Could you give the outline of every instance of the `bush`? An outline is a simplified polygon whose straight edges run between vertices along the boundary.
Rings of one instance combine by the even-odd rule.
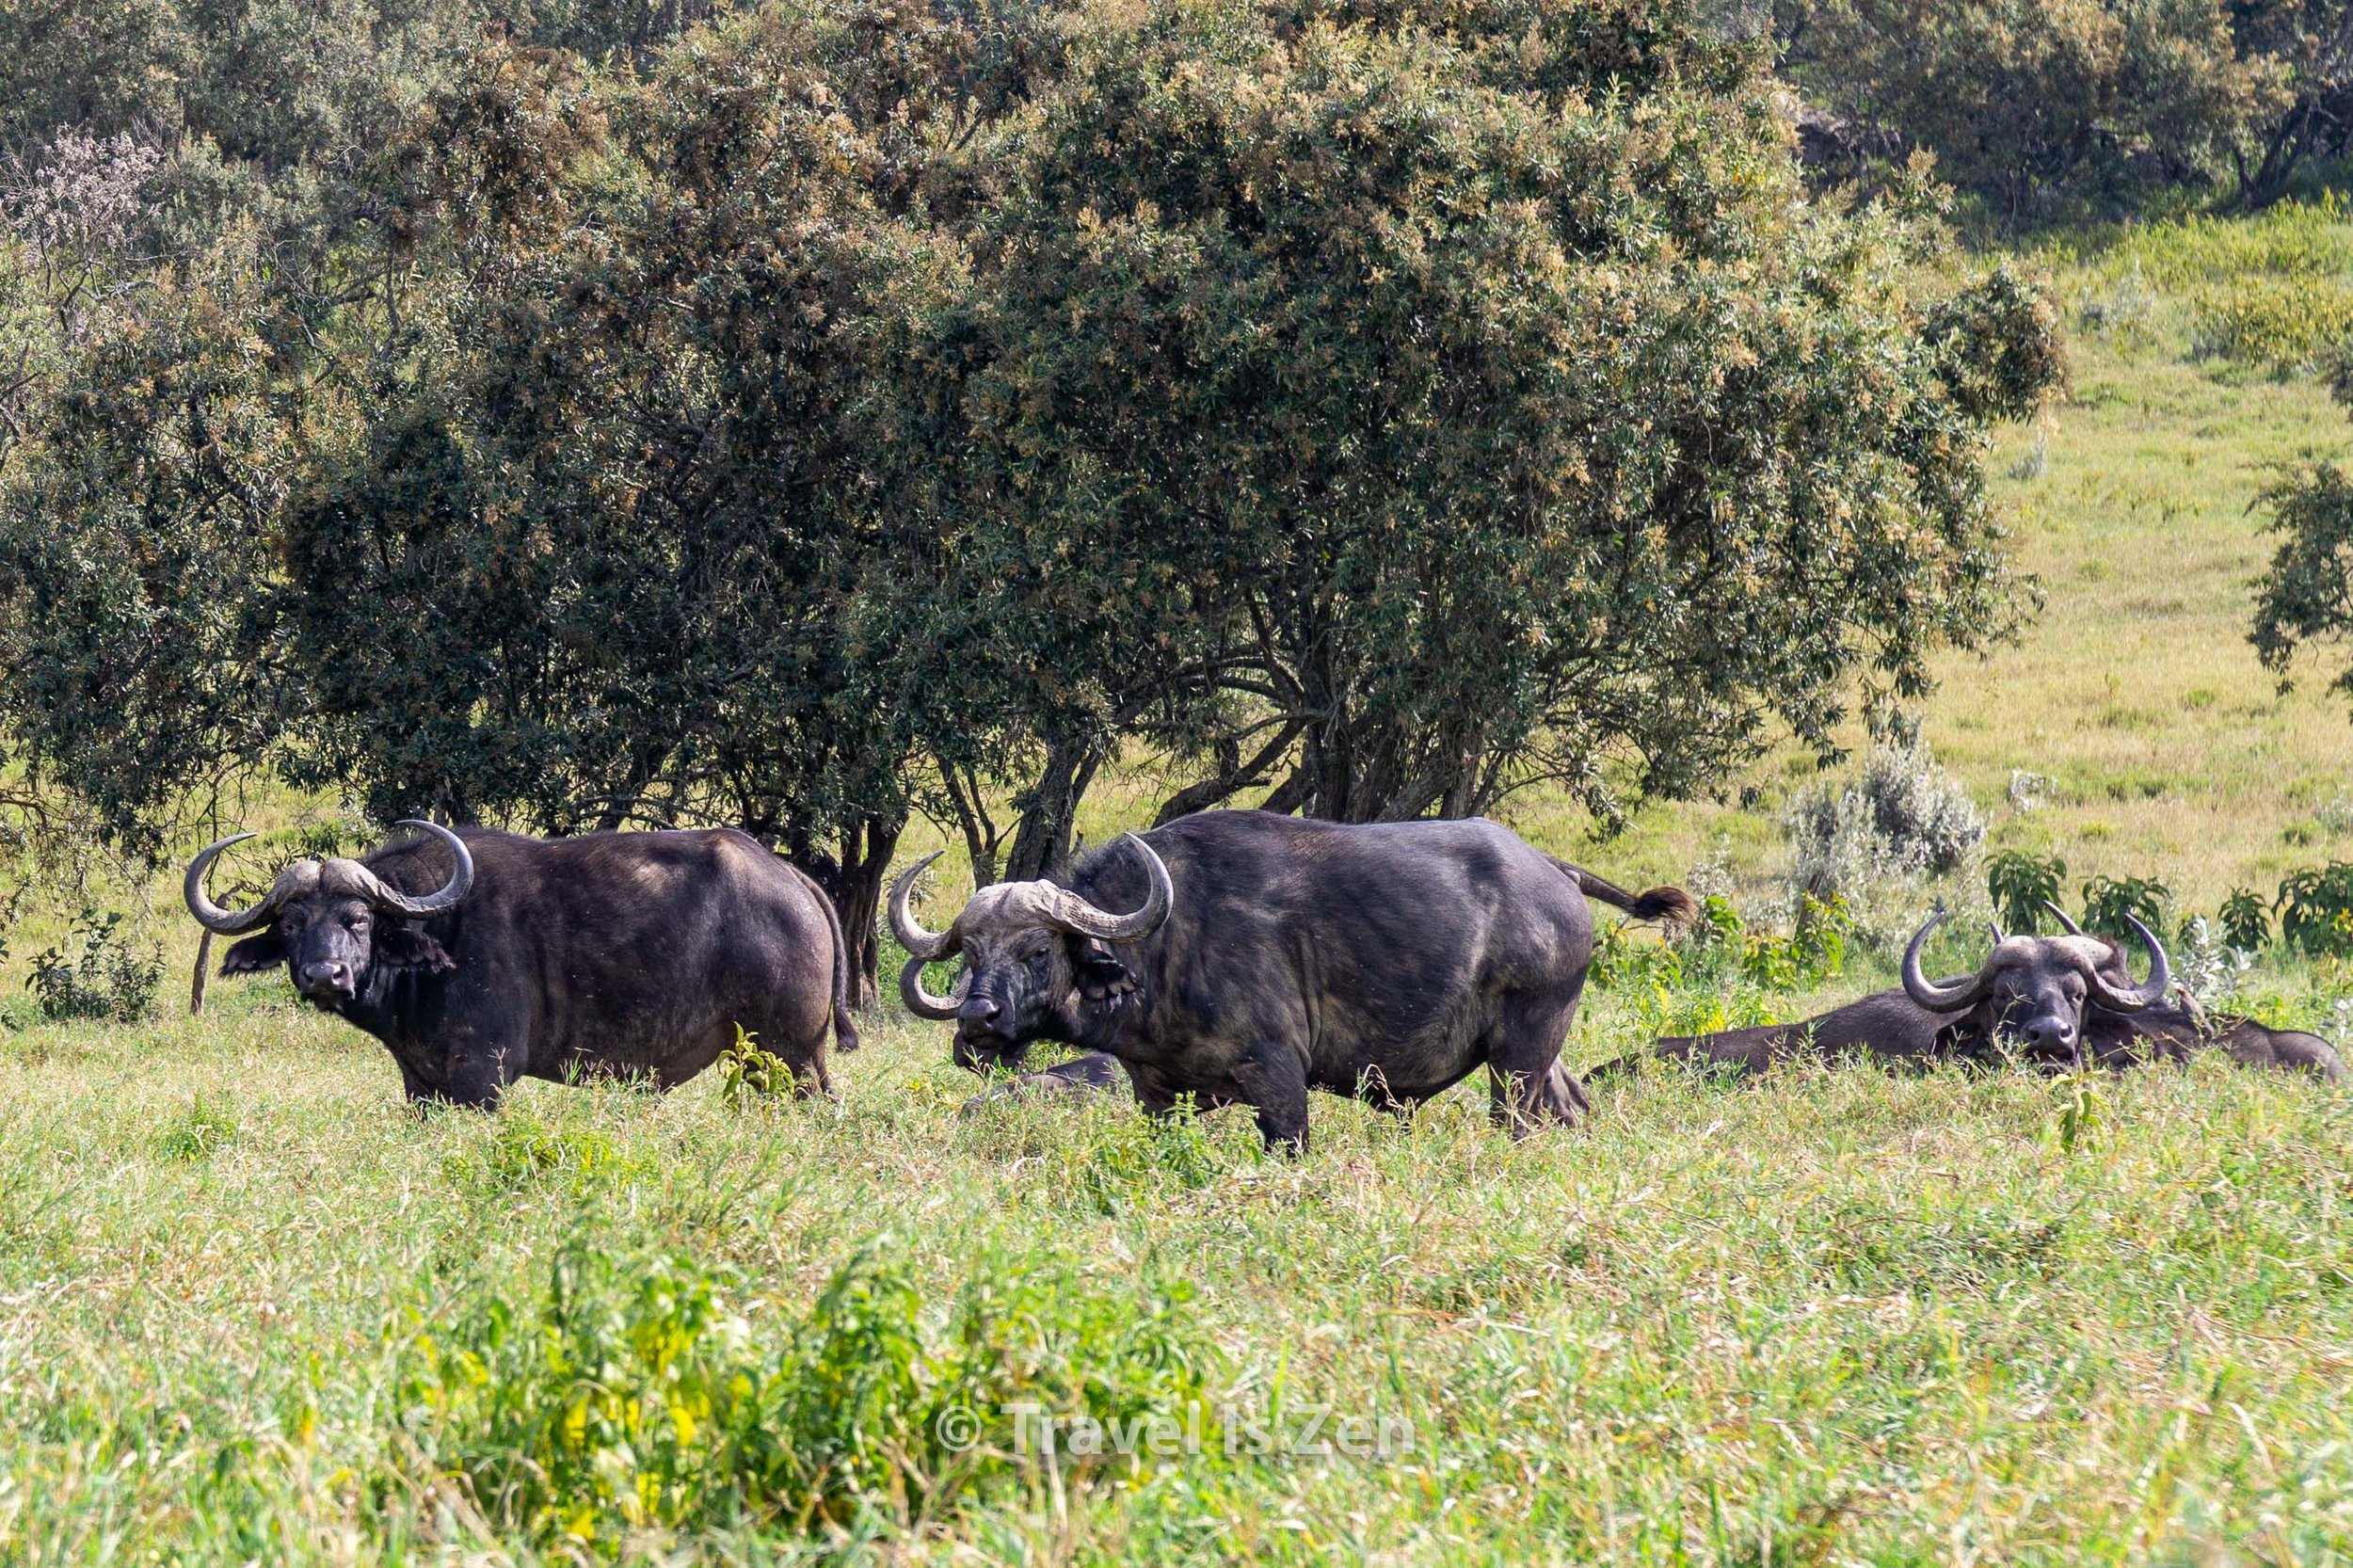
[[[1789,74],[1837,125],[1829,148],[1850,173],[1898,170],[1917,152],[1933,153],[1937,174],[1977,195],[1996,215],[2013,221],[2046,218],[2067,209],[2103,208],[2168,184],[2201,184],[2227,170],[2245,127],[2275,106],[2266,61],[2240,57],[2222,7],[2155,0],[1957,0],[1929,8],[1878,0],[1785,0],[1777,9]]]
[[[1025,1404],[1111,1424],[1155,1416],[1199,1421],[1215,1360],[1182,1286],[1154,1273],[1103,1275],[1056,1258],[987,1258],[965,1284],[940,1327],[927,1326],[920,1291],[879,1239],[834,1272],[805,1318],[760,1311],[735,1273],[670,1256],[623,1259],[581,1241],[561,1253],[543,1302],[520,1309],[497,1297],[445,1333],[416,1320],[401,1347],[403,1422],[429,1465],[464,1487],[497,1527],[520,1528],[564,1556],[611,1557],[625,1534],[760,1519],[845,1524],[869,1512],[939,1519],[970,1492],[1018,1474],[1012,1411]],[[1067,1459],[1066,1481],[1109,1464],[1148,1464],[1150,1455]]]
[[[43,1016],[51,1020],[95,1019],[133,1022],[149,1015],[164,971],[160,947],[138,952],[118,934],[124,917],[86,907],[79,914],[68,941],[37,954],[25,985],[35,994]]]
[[[2217,1008],[2230,1000],[2253,961],[2246,951],[2234,945],[2204,916],[2195,916],[2186,920],[2177,937],[2177,952],[2173,954],[2175,977],[2202,1006]]]
[[[2125,918],[2135,917],[2153,931],[2163,930],[2165,906],[2170,902],[2170,890],[2164,884],[2138,877],[2111,878],[2094,875],[2082,885],[2083,925],[2089,932],[2122,938],[2131,936]]]
[[[1857,776],[1842,785],[1820,784],[1800,794],[1787,820],[1795,851],[1791,878],[1798,894],[1825,903],[1842,896],[1855,905],[1875,883],[1950,873],[1967,864],[1982,846],[1986,822],[1958,780],[1936,764],[1925,746],[1890,744],[1876,748]]]
[[[2056,905],[2059,902],[2068,867],[2058,856],[2038,856],[2024,850],[2006,850],[1993,856],[1987,865],[1987,887],[2001,927],[2010,934],[2030,934],[2039,930],[2047,914],[2045,904]]]
[[[2226,290],[2201,291],[2191,301],[2192,350],[2195,355],[2286,371],[2311,367],[2333,352],[2353,331],[2353,290],[2334,280],[2246,278]]]
[[[2277,902],[2280,936],[2290,946],[2313,956],[2345,956],[2353,953],[2353,864],[2333,861],[2324,868],[2309,869],[2291,874],[2280,884]]]
[[[737,1024],[735,1040],[720,1056],[723,1098],[730,1108],[740,1111],[752,1104],[768,1102],[792,1094],[796,1077],[786,1062],[757,1045],[757,1036]]]
[[[514,1108],[492,1124],[479,1147],[452,1156],[445,1164],[452,1184],[473,1191],[486,1201],[495,1201],[546,1183],[574,1195],[592,1194],[640,1175],[642,1163],[625,1152],[608,1133],[595,1127],[551,1125],[525,1110]]]
[[[1817,984],[1842,972],[1849,939],[1855,926],[1852,911],[1842,898],[1821,901],[1802,896],[1793,931],[1786,936],[1750,929],[1730,901],[1719,894],[1703,898],[1698,922],[1681,938],[1681,947],[1695,959],[1688,968],[1691,980],[1702,983],[1728,971],[1763,990],[1785,992]],[[1674,980],[1680,984],[1688,967],[1677,961]]]
[[[2269,909],[2261,895],[2246,888],[2234,888],[2221,906],[2217,919],[2222,940],[2231,948],[2248,952],[2259,950],[2270,939]]]

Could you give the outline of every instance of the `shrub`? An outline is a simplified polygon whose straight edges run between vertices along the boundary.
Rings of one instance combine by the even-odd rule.
[[[1702,901],[1699,921],[1681,938],[1682,949],[1695,956],[1692,965],[1675,964],[1672,984],[1680,984],[1687,976],[1699,984],[1729,970],[1761,990],[1785,992],[1817,984],[1842,971],[1849,938],[1856,927],[1851,909],[1841,897],[1823,901],[1802,896],[1793,931],[1786,936],[1749,928],[1729,900],[1712,893]]]
[[[2222,7],[2120,0],[1955,0],[1927,8],[1881,0],[1785,0],[1776,8],[1790,76],[1834,120],[1836,149],[1850,170],[1900,168],[1909,155],[1933,153],[1937,175],[1978,195],[1992,210],[2014,221],[2040,218],[2067,208],[2102,207],[2164,184],[2202,183],[2228,168],[2242,130],[2271,106],[2266,62],[2240,56]]]
[[[2191,301],[2193,354],[2286,370],[2313,365],[2353,333],[2353,290],[2332,280],[2283,279],[2244,278],[2227,290],[2200,291]]]
[[[1200,1411],[1216,1361],[1191,1311],[1188,1288],[1153,1272],[1106,1276],[1055,1258],[984,1258],[935,1329],[914,1279],[879,1238],[834,1272],[805,1317],[760,1311],[735,1272],[667,1255],[625,1259],[577,1240],[558,1256],[544,1301],[522,1309],[495,1295],[445,1333],[415,1320],[400,1347],[403,1424],[438,1477],[457,1480],[497,1526],[520,1529],[567,1557],[611,1558],[625,1534],[753,1519],[843,1525],[869,1512],[939,1519],[965,1496],[1018,1472],[1010,1412],[1026,1404],[1109,1424]],[[1148,1464],[1148,1455],[1069,1459],[1066,1480],[1105,1464]]]
[[[173,1119],[159,1141],[159,1154],[165,1160],[177,1162],[196,1162],[209,1158],[212,1154],[233,1140],[237,1131],[237,1122],[230,1107],[199,1094],[184,1112]]]
[[[1099,1213],[1113,1214],[1134,1208],[1141,1197],[1156,1204],[1173,1193],[1207,1186],[1237,1162],[1213,1143],[1209,1128],[1194,1115],[1180,1113],[1162,1117],[1118,1116],[1097,1135],[1071,1147],[1064,1166],[1067,1185]]]
[[[2281,936],[2290,946],[2313,956],[2345,956],[2353,953],[2353,863],[2331,862],[2324,868],[2310,868],[2292,874],[2280,884],[2276,904]]]
[[[2261,949],[2270,938],[2269,912],[2266,904],[2259,894],[2246,888],[2234,888],[2222,904],[2217,919],[2222,939],[2231,948],[2250,952]]]
[[[551,1125],[522,1109],[511,1109],[491,1126],[481,1148],[454,1155],[446,1164],[452,1182],[490,1198],[520,1192],[546,1182],[576,1194],[600,1190],[639,1174],[640,1162],[625,1153],[609,1134],[595,1127]]]
[[[1987,824],[1959,781],[1936,763],[1924,746],[1889,744],[1876,748],[1859,774],[1840,786],[1825,782],[1799,794],[1787,821],[1795,850],[1791,877],[1797,894],[1825,903],[1842,897],[1859,911],[1876,884],[1949,873],[1967,864],[1982,845]]]
[[[2017,935],[2036,932],[2046,916],[2045,904],[2057,904],[2060,898],[2068,867],[2058,856],[2039,856],[2023,850],[2005,850],[1993,856],[1987,865],[1987,887],[2002,929]]]
[[[43,1016],[51,1020],[95,1019],[130,1022],[149,1015],[164,971],[160,947],[139,952],[119,934],[123,916],[83,908],[67,941],[37,954],[25,985],[35,994]]]
[[[2132,916],[2155,932],[2164,929],[2164,910],[2171,896],[2169,888],[2153,880],[2135,877],[2114,878],[2094,875],[2082,885],[2083,925],[2089,932],[2121,938],[2131,935],[2125,919]]]
[[[2201,1004],[2210,1008],[2221,1005],[2232,997],[2252,962],[2247,951],[2235,946],[2202,915],[2187,920],[2177,938],[2178,951],[2173,954],[2176,978]]]
[[[722,1095],[728,1107],[741,1111],[750,1104],[764,1102],[791,1094],[796,1078],[788,1063],[759,1047],[756,1035],[737,1024],[735,1041],[724,1050],[718,1062],[722,1071]]]

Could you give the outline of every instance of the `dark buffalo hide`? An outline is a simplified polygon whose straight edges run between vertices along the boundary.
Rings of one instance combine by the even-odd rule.
[[[667,1089],[698,1074],[744,1029],[792,1069],[803,1093],[831,1093],[825,1054],[829,1026],[844,1050],[857,1046],[846,1005],[846,956],[832,906],[812,882],[746,835],[728,830],[609,834],[545,840],[496,831],[431,829],[431,835],[380,850],[364,860],[304,861],[281,873],[263,905],[238,915],[211,905],[200,886],[215,845],[189,869],[190,909],[216,930],[266,928],[228,950],[223,974],[264,972],[283,966],[306,999],[382,1040],[397,1062],[409,1097],[491,1108],[516,1080],[615,1076]],[[408,912],[455,887],[460,895],[452,906],[418,917]],[[461,843],[472,877],[458,876]]]
[[[905,911],[912,870],[892,889],[892,926],[911,954],[902,991],[918,1014],[956,1021],[955,1058],[971,1068],[1017,1067],[1031,1041],[1055,1038],[1118,1060],[1147,1112],[1166,1112],[1188,1095],[1202,1106],[1250,1105],[1268,1144],[1305,1147],[1310,1088],[1360,1096],[1387,1109],[1406,1110],[1486,1066],[1495,1117],[1517,1135],[1581,1112],[1584,1095],[1557,1061],[1584,984],[1593,944],[1589,894],[1645,918],[1688,919],[1690,900],[1675,888],[1635,896],[1533,849],[1499,824],[1481,820],[1340,825],[1254,810],[1194,814],[1116,844],[1077,869],[1066,888],[1045,882],[992,885],[976,893],[945,934],[923,931]],[[922,963],[959,955],[966,969],[953,997],[936,999],[921,987]]]
[[[2056,1071],[2089,1064],[2117,1070],[2161,1062],[2184,1063],[2195,1052],[2217,1049],[2242,1063],[2313,1072],[2333,1083],[2345,1073],[2337,1052],[2323,1039],[2309,1032],[2270,1029],[2248,1018],[2225,1015],[2210,1018],[2176,989],[2135,1012],[2112,1010],[2097,1000],[2089,969],[2112,995],[2134,989],[2121,947],[2102,938],[2073,936],[2054,938],[2011,937],[1997,945],[1977,974],[1937,983],[1936,990],[1956,990],[1974,980],[1979,995],[1964,1012],[1932,1012],[1901,988],[1877,993],[1803,1022],[1661,1039],[1646,1054],[1657,1059],[1703,1062],[1754,1074],[1793,1057],[1861,1054],[1890,1064],[1928,1064],[1944,1061],[1999,1063],[2018,1058]],[[1597,1080],[1626,1071],[1643,1058],[1621,1058],[1587,1075]]]

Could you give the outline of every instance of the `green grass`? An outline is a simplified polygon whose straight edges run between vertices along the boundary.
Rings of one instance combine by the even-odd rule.
[[[1814,1068],[1745,1088],[1657,1072],[1601,1092],[1591,1126],[1513,1145],[1487,1128],[1479,1083],[1401,1123],[1319,1096],[1309,1156],[1269,1161],[1239,1113],[1156,1129],[1123,1111],[998,1107],[968,1118],[941,1029],[879,1017],[838,1070],[841,1106],[728,1102],[716,1071],[672,1096],[527,1084],[500,1117],[408,1114],[381,1048],[292,1004],[281,983],[219,983],[205,1019],[178,1016],[194,939],[161,883],[140,936],[168,946],[165,1022],[43,1024],[20,990],[0,1020],[0,1562],[709,1560],[1840,1563],[2334,1562],[2353,1558],[2353,1095],[2215,1064],[2101,1081]],[[2244,640],[2266,540],[2249,504],[2273,466],[2353,435],[2310,373],[2353,289],[2353,229],[2331,208],[2115,233],[2041,256],[2073,330],[2072,397],[1990,458],[2046,607],[2016,645],[1945,661],[1923,732],[1993,820],[1992,844],[2063,854],[2071,873],[2163,880],[2187,908],[2353,851],[2353,724],[2317,679],[2282,694]],[[1813,768],[1785,751],[1726,792],[1748,804],[1654,805],[1610,842],[1560,801],[1515,800],[1504,815],[1535,840],[1631,883],[1680,877],[1704,860],[1753,909],[1787,864],[1780,814]],[[1605,992],[1591,1001],[1570,1053],[1589,1064],[1703,1015],[1787,1017],[1888,980],[1878,952],[1808,995]],[[1144,1459],[1022,1454],[1008,1403],[1128,1421],[1201,1410],[1202,1451]],[[2244,1004],[2269,1019],[2340,1031],[2353,972],[2270,953]],[[1391,1452],[1257,1453],[1248,1422],[1296,1438],[1315,1416],[1391,1422]],[[1091,841],[1141,823],[1161,782],[1139,758],[1091,800]],[[15,933],[9,986],[62,923],[42,909]],[[252,823],[296,832],[317,812],[276,801]],[[943,1419],[969,1406],[978,1447],[943,1442]],[[2050,780],[2031,809],[2010,800],[2017,769]]]
[[[1238,1113],[1156,1132],[1128,1113],[1001,1108],[967,1119],[936,1030],[893,1023],[841,1066],[845,1104],[728,1110],[713,1075],[669,1097],[529,1084],[501,1117],[402,1114],[392,1065],[371,1042],[294,1009],[272,982],[204,1024],[26,1030],[0,1056],[0,1559],[22,1561],[558,1560],[574,1551],[685,1561],[828,1556],[950,1561],[1381,1558],[1391,1561],[2329,1561],[2353,1551],[2350,1099],[2220,1064],[2099,1083],[2068,1147],[2074,1087],[2027,1076],[1801,1071],[1752,1089],[1659,1073],[1606,1095],[1589,1128],[1511,1145],[1485,1126],[1482,1096],[1460,1091],[1405,1125],[1320,1096],[1310,1157],[1272,1162]],[[1208,1408],[1206,1451],[1140,1464],[1023,1461],[1006,1403],[1027,1396],[1064,1412]],[[775,1465],[724,1441],[708,1404],[681,1440],[668,1404],[736,1379],[769,1447],[865,1464],[862,1497],[772,1479],[773,1515],[733,1516],[728,1486]],[[915,1370],[870,1394],[856,1440],[806,1399],[829,1347],[888,1366],[891,1286],[909,1290]],[[1223,1432],[1279,1407],[1269,1432],[1301,1435],[1317,1411],[1411,1426],[1412,1452],[1227,1454]],[[931,1381],[977,1396],[984,1456],[954,1474],[923,1447],[950,1401]],[[561,1414],[588,1388],[642,1416],[566,1437]],[[1583,1060],[1633,1042],[1609,998],[1577,1041]],[[671,1488],[629,1517],[638,1480],[658,1472]],[[820,1301],[845,1279],[885,1306]],[[563,1323],[551,1302],[559,1262],[572,1272]]]

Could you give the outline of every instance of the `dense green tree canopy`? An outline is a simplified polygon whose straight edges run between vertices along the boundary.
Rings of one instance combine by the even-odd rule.
[[[2006,612],[1996,535],[1977,485],[1982,422],[2028,408],[2056,373],[2048,315],[2008,277],[1945,304],[1912,297],[1899,282],[1914,236],[1891,216],[1852,221],[1804,206],[1755,48],[1705,42],[1697,17],[1679,18],[1687,57],[1641,94],[1585,90],[1578,33],[1546,31],[1560,12],[1453,14],[1449,35],[1224,9],[1085,38],[1062,89],[974,150],[999,182],[972,225],[973,292],[929,338],[957,345],[958,402],[936,397],[941,364],[920,360],[901,451],[956,457],[931,465],[961,623],[987,685],[1019,671],[1035,684],[1020,714],[1056,750],[1107,751],[1136,731],[1221,760],[1194,806],[1266,778],[1276,807],[1354,820],[1480,810],[1531,778],[1564,780],[1607,812],[1618,791],[1697,789],[1754,750],[1773,718],[1825,745],[1860,673],[1895,694],[1918,690],[1928,647],[1993,631]]]
[[[24,762],[95,803],[115,838],[155,845],[205,782],[256,769],[348,792],[368,812],[505,821],[548,830],[725,821],[754,831],[824,878],[857,933],[910,810],[960,822],[979,873],[1036,874],[1067,854],[1077,804],[1105,763],[1142,744],[1173,760],[1164,813],[1240,799],[1349,820],[1479,811],[1531,781],[1562,782],[1606,818],[1640,793],[1706,789],[1783,731],[1825,748],[1845,713],[1921,691],[1930,648],[1995,635],[2016,606],[1979,474],[1987,424],[2028,410],[2057,375],[2048,308],[2012,275],[1955,280],[1922,190],[1855,211],[1806,198],[1765,44],[1683,0],[1460,3],[758,6],[723,18],[546,10],[486,31],[424,2],[365,19],[380,47],[237,63],[294,13],[239,9],[216,37],[163,7],[60,45],[97,78],[136,43],[184,129],[143,141],[156,110],[90,95],[26,112],[133,127],[110,175],[128,213],[59,248],[22,193],[11,202],[8,307],[39,372],[8,389],[0,716]],[[21,168],[65,168],[54,120]]]

